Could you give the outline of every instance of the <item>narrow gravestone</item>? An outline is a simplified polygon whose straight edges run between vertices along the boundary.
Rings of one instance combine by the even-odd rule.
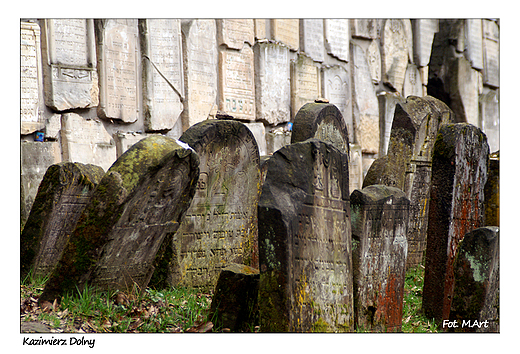
[[[450,331],[459,332],[499,332],[499,259],[500,255],[499,248],[499,228],[490,226],[476,229],[466,234],[460,243],[454,261],[454,288],[449,321],[458,325],[449,328]]]
[[[69,239],[59,263],[46,285],[39,302],[52,301],[68,291],[82,289],[87,281],[90,286],[102,289],[118,289],[126,291],[136,285],[141,291],[145,289],[158,261],[157,253],[163,241],[171,240],[193,196],[198,176],[198,157],[192,150],[183,148],[173,140],[162,136],[150,136],[134,145],[116,161],[103,177],[93,192],[90,202],[86,207]],[[161,260],[167,260],[167,256],[163,256]]]
[[[44,277],[50,274],[60,258],[69,234],[74,230],[76,223],[83,210],[89,201],[93,190],[104,174],[103,168],[97,166],[78,163],[63,162],[49,167],[41,183],[28,219],[22,233],[20,242],[21,252],[20,258],[22,279],[32,270],[32,275]]]
[[[484,190],[485,196],[485,225],[490,226],[500,226],[500,172],[499,151],[491,154],[489,158],[488,177]]]
[[[425,269],[422,307],[426,316],[441,321],[448,318],[453,297],[454,277],[453,265],[456,250],[459,243],[467,232],[482,226],[484,219],[484,188],[487,178],[489,148],[485,136],[480,129],[466,123],[446,124],[440,128],[434,145],[432,159],[432,174],[429,207]]]
[[[300,31],[300,49],[308,56],[313,60],[317,62],[324,62],[324,21],[321,19],[300,19],[300,23],[299,27]]]
[[[246,42],[250,44],[251,46],[254,45],[254,19],[218,19],[216,23],[217,27],[218,46],[224,44],[229,48],[241,50]]]
[[[328,54],[340,60],[347,62],[349,61],[349,42],[350,34],[349,19],[325,19],[324,22],[325,47]]]
[[[350,73],[346,67],[338,65],[334,65],[332,66],[323,66],[321,72],[322,96],[332,104],[338,107],[349,130],[349,140],[354,142],[354,129],[351,94],[352,88]]]
[[[299,54],[296,61],[291,61],[291,115],[293,119],[300,108],[305,104],[309,102],[312,102],[319,97],[321,97],[321,86],[320,77],[321,79],[320,71],[313,60],[304,54]]]
[[[169,285],[205,288],[211,288],[216,284],[221,269],[230,263],[239,263],[258,268],[258,252],[257,209],[260,187],[259,152],[254,136],[248,128],[240,122],[228,120],[208,120],[189,128],[180,139],[196,151],[200,160],[200,176],[193,200],[178,231],[173,238],[171,248],[174,255],[167,275],[156,274],[156,282],[166,281]]]
[[[350,209],[348,186],[348,155],[341,152],[333,146],[315,139],[310,139],[303,142],[295,143],[278,150],[267,162],[267,174],[259,204],[259,223],[260,276],[259,293],[260,329],[265,332],[349,332],[353,330],[353,308]]]
[[[402,92],[406,69],[407,67],[409,55],[408,50],[408,41],[403,20],[399,19],[386,19],[382,35],[382,63],[383,81],[390,86],[399,92]]]
[[[354,297],[355,325],[357,329],[375,332],[401,332],[407,249],[407,242],[406,238],[410,203],[403,191],[396,188],[379,185],[372,185],[361,190],[356,190],[350,195],[352,228],[353,250]]]
[[[484,57],[483,55],[484,65],[483,76],[484,84],[488,85],[494,88],[498,88],[500,84],[499,65],[500,50],[499,25],[493,20],[484,19],[482,23],[483,35],[483,43]]]

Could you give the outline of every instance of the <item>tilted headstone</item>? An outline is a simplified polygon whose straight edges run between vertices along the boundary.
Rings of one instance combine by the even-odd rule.
[[[181,33],[180,19],[144,19],[139,21],[139,32],[141,44],[143,87],[143,112],[146,131],[160,131],[172,129],[177,122],[184,108],[183,104],[184,96],[184,81]]]
[[[259,304],[261,332],[353,332],[353,308],[350,209],[348,186],[348,155],[341,152],[332,145],[313,139],[283,147],[267,160],[267,174],[260,199],[258,216],[260,263]]]
[[[106,173],[92,193],[91,199],[79,219],[75,229],[71,234],[61,259],[46,285],[39,301],[52,301],[68,291],[83,288],[87,282],[91,286],[102,289],[116,289],[128,291],[135,285],[142,291],[146,288],[155,267],[170,261],[171,255],[157,256],[161,244],[171,240],[194,195],[196,183],[199,173],[197,156],[192,150],[180,146],[172,139],[154,135],[142,140],[134,145],[121,156]]]
[[[42,47],[44,62],[44,81],[46,105],[58,111],[62,111],[77,108],[87,108],[96,107],[99,103],[98,95],[99,91],[98,86],[97,65],[94,32],[94,19],[45,19],[42,23]]]
[[[408,48],[408,41],[403,20],[397,19],[387,19],[385,22],[382,37],[382,63],[383,81],[399,92],[402,92],[404,79],[409,57]]]
[[[231,263],[239,263],[258,268],[258,252],[257,209],[260,187],[259,153],[256,141],[250,130],[242,123],[230,120],[208,120],[191,127],[182,135],[180,140],[192,147],[198,154],[200,161],[200,176],[193,200],[178,231],[173,238],[172,245],[174,257],[171,261],[168,274],[164,275],[157,274],[157,282],[164,281],[173,286],[211,288],[216,284],[221,269]]]
[[[410,203],[403,191],[396,188],[379,185],[373,185],[360,190],[354,190],[350,197],[352,226],[354,290],[355,327],[358,329],[375,332],[401,332],[407,250],[407,242],[406,238]]]
[[[474,229],[483,226],[484,216],[484,187],[487,180],[489,148],[485,136],[480,129],[466,123],[446,124],[440,128],[434,145],[432,157],[431,188],[429,206],[426,255],[425,256],[425,272],[422,307],[426,316],[441,321],[448,318],[453,297],[454,277],[454,259],[458,244],[463,239],[465,234]]]
[[[139,63],[137,47],[138,43],[138,19],[100,19],[95,21],[96,36],[97,42],[99,82],[99,98],[98,114],[101,118],[122,120],[125,124],[135,122],[138,118],[138,101]]]
[[[22,280],[32,269],[32,275],[38,277],[45,277],[49,275],[59,260],[69,235],[74,230],[77,220],[88,203],[93,190],[104,175],[104,170],[99,166],[77,163],[64,162],[57,164],[51,165],[47,170],[41,183],[37,195],[26,224],[22,233],[20,242],[21,252],[20,259]]]
[[[454,282],[453,299],[451,304],[450,321],[456,323],[458,327],[450,327],[455,332],[500,332],[499,319],[499,277],[500,269],[499,228],[489,226],[476,229],[466,234],[458,246],[453,268],[454,272]]]

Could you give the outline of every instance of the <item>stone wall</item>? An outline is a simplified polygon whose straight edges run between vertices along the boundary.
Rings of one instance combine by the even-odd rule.
[[[190,126],[207,119],[230,116],[251,126],[262,155],[272,154],[279,146],[273,137],[290,135],[290,124],[303,104],[322,97],[339,108],[348,130],[350,143],[361,156],[359,165],[365,173],[373,161],[386,153],[396,100],[391,97],[428,94],[443,100],[457,115],[457,121],[472,123],[487,133],[491,152],[499,150],[499,21],[485,19],[457,20],[419,19],[205,19],[201,20],[175,19],[22,19],[20,23],[20,65],[21,99],[20,103],[21,169],[22,193],[27,215],[44,172],[51,164],[66,161],[97,164],[105,170],[134,142],[151,134],[161,134],[178,139]],[[283,139],[282,146],[289,143],[290,139]],[[362,180],[352,183],[362,186]]]

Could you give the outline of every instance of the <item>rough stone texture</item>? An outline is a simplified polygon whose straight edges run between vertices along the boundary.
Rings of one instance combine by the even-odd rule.
[[[450,321],[457,321],[458,328],[451,328],[455,332],[500,332],[499,319],[499,279],[500,267],[499,228],[490,226],[476,229],[466,234],[458,247],[454,262],[454,287],[450,315]]]
[[[98,79],[96,67],[97,66],[94,32],[94,21],[90,19],[45,19],[42,23],[42,49],[44,61],[44,75],[45,101],[46,105],[58,111],[62,111],[77,108],[87,108],[96,107],[99,103],[99,96]]]
[[[299,51],[299,19],[270,19],[271,33],[271,38],[276,41],[282,43],[287,46],[294,51]]]
[[[500,226],[500,172],[499,151],[490,155],[489,159],[488,176],[484,191],[485,195],[485,220],[484,225],[491,226]]]
[[[407,249],[406,236],[407,232],[410,202],[402,191],[396,188],[379,185],[374,185],[353,192],[350,197],[352,226],[354,290],[355,325],[357,329],[367,330],[373,332],[400,332],[401,329]]]
[[[278,44],[266,42],[258,42],[255,46],[255,83],[256,105],[256,119],[261,120],[274,125],[290,121],[290,102],[291,98],[290,89],[290,77],[289,48]]]
[[[205,19],[198,20],[182,20],[181,25],[183,44],[183,54],[185,82],[185,108],[183,112],[183,129],[186,130],[191,126],[206,119],[211,115],[215,115],[217,107],[218,61],[218,54],[216,42],[216,27],[215,20]]]
[[[169,285],[205,288],[211,288],[216,284],[221,269],[231,263],[239,263],[258,268],[258,248],[257,209],[260,187],[259,153],[256,141],[252,133],[244,124],[229,120],[208,120],[192,127],[184,133],[180,140],[192,147],[198,154],[200,161],[200,176],[193,200],[178,231],[172,239],[172,246],[173,257],[165,280]]]
[[[227,328],[232,332],[251,332],[251,328],[259,324],[258,297],[259,270],[245,265],[237,264],[231,264],[222,270],[218,279],[215,289],[208,318],[218,327]]]
[[[20,246],[21,280],[31,271],[34,277],[46,277],[50,274],[60,258],[69,234],[74,230],[77,221],[83,210],[89,201],[93,190],[104,174],[104,170],[99,166],[76,163],[64,162],[52,165],[48,168],[40,185],[33,206],[21,235]]]
[[[291,144],[277,151],[267,162],[267,173],[259,204],[260,283],[259,288],[260,329],[265,332],[353,332],[353,308],[350,209],[348,186],[348,155],[342,153],[333,146],[315,139],[303,142]]]
[[[323,19],[300,19],[299,30],[300,28],[300,49],[308,56],[313,60],[319,62],[323,62],[325,53],[324,44],[324,23]]]
[[[484,219],[484,187],[487,180],[489,148],[485,136],[477,127],[464,123],[444,125],[440,128],[434,146],[432,158],[432,176],[429,208],[425,270],[422,307],[426,316],[441,321],[448,318],[453,297],[454,279],[453,263],[458,244],[469,231],[482,226]]]
[[[94,120],[88,120],[75,113],[67,113],[62,115],[61,124],[61,141],[63,153],[63,161],[78,162],[92,164],[100,166],[106,171],[115,162],[117,153],[114,140],[107,131],[102,122]]]
[[[139,85],[138,70],[139,63],[137,47],[138,43],[138,19],[100,19],[95,21],[95,25],[97,44],[99,83],[100,87],[99,92],[100,97],[98,109],[98,115],[102,118],[120,120],[125,123],[135,122],[138,118]]]
[[[382,35],[382,63],[383,81],[390,86],[399,92],[402,92],[404,79],[409,56],[408,49],[408,40],[405,27],[403,20],[397,19],[387,19],[385,23]]]
[[[152,134],[134,132],[124,133],[119,132],[114,134],[113,133],[113,137],[116,145],[117,156],[118,158],[132,146],[141,140],[151,135]]]
[[[240,50],[244,47],[244,43],[249,43],[252,47],[254,44],[254,19],[218,19],[216,23],[217,27],[218,45],[224,44],[229,48]]]
[[[349,146],[348,131],[340,111],[335,105],[326,103],[318,103],[312,102],[304,105],[298,112],[294,120],[291,139],[291,143],[302,142],[310,138],[314,138],[333,145],[342,153],[349,154]]]
[[[291,116],[293,119],[300,108],[305,104],[313,101],[321,96],[321,77],[319,68],[312,59],[303,54],[299,54],[296,61],[291,61]]]
[[[173,129],[183,110],[184,80],[181,38],[181,28],[179,19],[145,19],[139,21],[139,32],[141,44],[143,99],[143,114],[146,131],[161,131]]]
[[[195,187],[199,172],[197,155],[190,149],[184,149],[173,140],[162,136],[152,136],[138,142],[119,158],[107,172],[94,190],[90,202],[85,209],[69,239],[61,259],[46,285],[39,302],[52,301],[68,291],[76,291],[76,287],[81,290],[86,283],[96,288],[129,291],[135,285],[142,291],[146,288],[155,267],[160,267],[170,259],[163,253],[157,254],[163,241],[170,242],[195,192]]]
[[[324,98],[329,100],[330,103],[335,105],[340,110],[343,117],[348,128],[350,141],[354,141],[354,128],[352,108],[352,87],[350,73],[345,66],[334,65],[329,67],[322,67],[322,94]]]

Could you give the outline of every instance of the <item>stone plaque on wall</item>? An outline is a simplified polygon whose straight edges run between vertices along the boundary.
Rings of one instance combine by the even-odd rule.
[[[347,62],[349,59],[349,41],[350,37],[349,20],[347,19],[324,19],[325,41],[325,46],[328,53],[336,58]]]
[[[100,121],[88,120],[75,113],[67,113],[62,115],[61,137],[61,141],[63,153],[63,161],[78,162],[97,165],[102,167],[106,171],[116,161],[116,146],[113,139]]]
[[[324,62],[324,34],[323,19],[300,19],[300,49],[312,59],[318,62]]]
[[[296,62],[291,62],[291,101],[292,117],[294,117],[298,111],[305,103],[312,102],[321,96],[321,89],[319,69],[315,64],[313,60],[306,56],[304,53],[300,53]]]
[[[353,134],[354,128],[352,112],[351,87],[351,83],[350,74],[345,67],[341,66],[324,67],[322,69],[322,94],[324,98],[328,99],[330,103],[335,105],[341,112],[349,133],[349,141],[354,141],[354,136]]]
[[[278,124],[290,121],[290,74],[289,49],[285,46],[274,43],[264,42],[257,42],[255,51],[255,83],[256,105],[256,119],[265,121],[270,124]]]
[[[292,50],[297,51],[299,48],[299,19],[271,19],[271,36],[274,40],[282,43],[288,46]]]
[[[249,43],[251,46],[254,45],[254,26],[253,19],[219,19],[216,24],[217,24],[218,45],[225,44],[226,47],[241,50],[245,42]]]
[[[409,56],[408,49],[408,42],[406,29],[402,20],[394,19],[388,19],[385,22],[382,38],[382,63],[383,81],[395,89],[399,92],[402,92],[403,84]]]
[[[184,81],[182,62],[181,29],[179,19],[147,19],[139,21],[142,57],[143,83],[143,112],[146,131],[159,131],[172,129],[176,123],[183,109]]]
[[[256,112],[255,95],[254,68],[254,54],[251,46],[245,45],[240,51],[225,49],[219,49],[219,68],[220,74],[219,79],[220,83],[219,106],[219,110],[223,111],[227,114],[231,115],[236,119],[254,121]]]
[[[100,102],[98,108],[98,115],[103,118],[121,120],[125,123],[131,123],[136,121],[138,117],[138,87],[138,79],[139,75],[138,68],[139,61],[137,49],[138,37],[138,19],[104,19],[95,21],[96,25],[98,45],[98,64],[100,87]]]
[[[254,19],[254,28],[255,38],[258,39],[266,39],[267,37],[267,21],[269,20],[263,19]]]
[[[199,20],[183,20],[181,23],[183,35],[183,52],[185,67],[186,85],[185,90],[185,108],[183,115],[185,116],[183,124],[185,129],[208,118],[211,113],[216,110],[218,66],[218,57],[216,39],[216,27],[215,20],[205,19]]]
[[[44,73],[45,101],[46,105],[58,111],[77,108],[90,108],[99,105],[99,96],[94,29],[94,21],[90,19],[45,19],[42,25],[42,47],[45,60]]]
[[[467,52],[466,52],[468,59],[471,63],[472,67],[478,70],[482,70],[484,68],[483,59],[483,44],[482,19],[466,19],[465,22],[466,28],[465,34],[466,36],[465,41]]]
[[[414,54],[415,64],[420,67],[424,67],[429,64],[433,41],[435,33],[438,32],[439,26],[439,19],[417,19],[412,21],[414,44]]]
[[[367,39],[373,39],[377,38],[377,19],[350,19],[350,25],[352,37],[357,37]]]
[[[484,37],[483,41],[484,55],[484,83],[495,88],[499,87],[499,30],[498,26],[494,21],[488,20],[483,20],[483,33]]]
[[[39,121],[42,107],[42,76],[40,36],[40,28],[38,24],[26,22],[20,22],[20,110],[21,134],[30,134],[44,127],[44,122]]]

